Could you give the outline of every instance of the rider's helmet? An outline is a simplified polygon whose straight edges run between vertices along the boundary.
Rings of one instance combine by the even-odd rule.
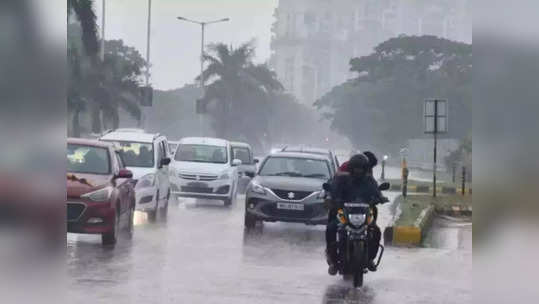
[[[367,157],[369,161],[369,165],[371,168],[375,167],[378,163],[378,161],[376,157],[373,152],[369,151],[365,151],[363,154]]]
[[[350,158],[347,168],[351,175],[352,174],[360,174],[362,175],[366,173],[369,169],[369,159],[363,154],[356,154]]]

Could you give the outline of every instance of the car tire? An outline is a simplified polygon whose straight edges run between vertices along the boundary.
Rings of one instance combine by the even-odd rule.
[[[165,203],[163,207],[159,209],[160,215],[162,219],[166,219],[167,217],[169,204],[170,198],[170,191],[169,189]]]
[[[245,211],[244,221],[244,225],[247,230],[255,228],[257,220],[255,216],[251,215],[246,212]]]
[[[156,205],[154,209],[148,212],[148,217],[149,221],[153,221],[152,222],[156,221],[157,217],[157,215],[159,208],[159,191],[157,191],[156,196]]]
[[[127,237],[130,239],[133,237],[134,229],[134,218],[135,208],[133,205],[131,208],[130,206],[128,217],[128,222],[127,226],[125,230],[126,230]]]
[[[237,192],[237,184],[235,184],[232,189],[230,198],[224,199],[224,205],[227,206],[231,206],[234,201],[235,201]]]
[[[115,245],[117,241],[119,233],[120,221],[120,214],[118,210],[117,209],[114,225],[112,231],[105,233],[102,234],[102,245]]]

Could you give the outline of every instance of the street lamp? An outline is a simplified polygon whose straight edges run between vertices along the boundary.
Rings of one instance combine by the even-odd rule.
[[[216,20],[203,22],[204,21],[198,21],[179,16],[176,18],[179,20],[197,24],[201,26],[201,44],[200,67],[200,85],[202,93],[202,98],[204,95],[204,89],[205,91],[204,84],[203,72],[204,54],[204,42],[205,26],[210,24],[222,22],[226,22],[230,20],[230,18],[224,18]],[[199,119],[199,127],[201,131],[202,129],[202,114],[200,114]]]
[[[388,159],[388,155],[384,155],[382,161],[382,166],[381,179],[384,180],[385,180],[385,168],[386,160]]]

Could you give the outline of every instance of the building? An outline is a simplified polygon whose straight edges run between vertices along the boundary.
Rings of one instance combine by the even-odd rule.
[[[459,41],[471,42],[472,33],[470,0],[280,0],[274,14],[275,20],[272,30],[273,35],[271,44],[272,54],[270,64],[288,92],[293,94],[303,103],[310,104],[327,92],[333,87],[354,76],[349,70],[349,62],[351,58],[370,54],[375,46],[388,39],[402,34],[413,35],[433,35]]]

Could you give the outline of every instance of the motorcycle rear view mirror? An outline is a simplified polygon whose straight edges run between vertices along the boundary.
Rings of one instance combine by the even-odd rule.
[[[390,183],[386,182],[383,183],[379,185],[379,190],[382,191],[389,190],[390,188]]]
[[[330,184],[328,183],[323,183],[323,184],[322,186],[325,191],[330,192],[331,190]]]

